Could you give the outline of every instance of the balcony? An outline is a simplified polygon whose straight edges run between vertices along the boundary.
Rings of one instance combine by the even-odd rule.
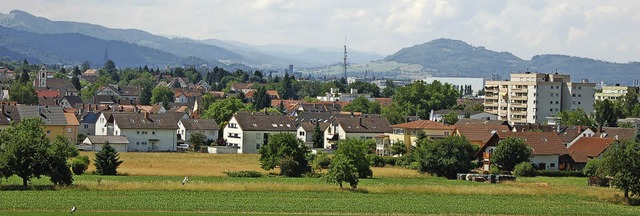
[[[518,96],[520,95],[514,95],[510,97],[510,99],[515,100],[527,100],[527,96],[522,95]]]
[[[527,88],[513,88],[512,87],[511,92],[522,93],[526,93],[528,91]]]
[[[526,116],[527,114],[527,112],[522,110],[512,110],[511,113],[513,115],[521,115]]]
[[[515,123],[527,123],[526,118],[511,118],[511,121]]]
[[[514,108],[527,108],[527,104],[525,103],[511,103],[510,106]]]
[[[498,103],[494,101],[486,101],[488,102],[484,102],[483,105],[486,107],[497,107],[498,105]]]
[[[497,115],[498,114],[498,110],[492,109],[485,109],[484,111],[491,114],[496,114]]]
[[[497,95],[499,94],[495,94],[491,95],[485,95],[485,99],[493,99],[497,100],[499,96]]]
[[[484,92],[498,92],[499,88],[498,86],[485,86],[484,90],[486,91]]]

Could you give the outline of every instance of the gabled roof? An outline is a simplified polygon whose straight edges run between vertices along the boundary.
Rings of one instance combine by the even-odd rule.
[[[577,137],[586,129],[589,127],[583,126],[565,126],[560,133],[558,133],[559,138],[565,143],[567,143],[571,142]]]
[[[219,127],[215,120],[211,119],[181,119],[180,121],[185,128],[185,129],[190,130],[219,130]]]
[[[122,136],[102,135],[89,135],[91,136],[87,136],[88,142],[89,141],[93,144],[103,144],[109,142],[107,143],[114,144],[129,144],[129,140],[126,137]]]
[[[378,102],[381,107],[387,107],[391,105],[393,100],[391,99],[393,98],[374,98],[375,101]]]
[[[49,87],[51,89],[63,89],[67,91],[76,92],[78,91],[73,85],[69,79],[49,78],[51,79],[47,79],[47,87]]]
[[[145,118],[145,113],[111,113],[112,118],[119,128],[124,129],[178,129],[177,121],[173,119],[171,115],[149,115],[149,118]]]
[[[552,125],[534,124],[522,124],[520,125],[514,125],[513,127],[516,131],[517,132],[539,131],[546,132],[557,132],[556,125]]]
[[[533,150],[532,154],[537,155],[563,155],[569,153],[567,149],[563,143],[559,138],[556,133],[552,132],[507,132],[505,133],[501,132],[497,132],[500,139],[504,139],[510,137],[523,138],[526,142]]]
[[[78,96],[65,96],[60,99],[60,100],[64,100],[65,98],[72,107],[76,107],[78,103],[79,104],[82,104],[83,102],[82,98]]]
[[[393,131],[389,122],[386,118],[377,116],[373,117],[349,116],[351,117],[341,117],[335,118],[334,122],[337,122],[343,130],[347,133],[389,133]]]
[[[351,115],[347,114],[334,113],[322,112],[301,112],[296,116],[292,116],[291,119],[296,122],[307,122],[318,121],[326,123],[330,122],[337,117],[348,117]]]
[[[53,107],[37,106],[17,105],[17,109],[19,113],[21,119],[34,118],[38,118],[42,119],[45,125],[68,125],[68,123],[64,113],[62,107]]]
[[[494,133],[499,132],[510,132],[509,126],[504,125],[466,125],[462,126],[458,126],[456,127],[460,135],[465,137],[471,141],[479,141],[485,143],[492,137]]]
[[[458,120],[455,125],[457,126],[470,125],[508,125],[508,122],[506,121],[496,120],[492,120],[474,119],[470,119],[464,118]]]
[[[399,124],[391,125],[392,128],[396,128],[415,129],[424,129],[443,130],[453,130],[454,128],[453,126],[445,125],[434,121],[426,120],[418,120],[416,121],[403,123]]]
[[[42,97],[52,98],[59,97],[60,95],[60,91],[56,89],[48,90],[43,90],[45,89],[37,91],[37,95],[39,98]]]
[[[232,116],[237,120],[238,124],[243,131],[296,131],[295,123],[285,115],[266,115],[260,112],[237,112]]]
[[[254,86],[254,83],[235,83],[231,85],[234,90],[249,89]]]
[[[594,134],[593,137],[612,138],[616,139],[616,136],[618,140],[632,139],[636,138],[634,137],[635,129],[633,128],[628,128],[608,127],[602,127],[602,131],[599,132]]]
[[[589,159],[597,157],[607,149],[612,143],[616,142],[616,140],[612,138],[587,137],[586,137],[581,137],[573,144],[568,148],[568,150],[575,162],[584,163],[588,162]]]
[[[118,86],[119,88],[118,90],[120,94],[120,96],[139,96],[140,94],[140,88],[136,86]]]
[[[57,106],[58,104],[58,102],[57,98],[49,97],[39,97],[38,100],[38,105],[43,106]]]
[[[296,126],[301,127],[302,127],[304,131],[311,132],[313,132],[315,129],[315,123],[313,122],[301,122]],[[330,124],[331,123],[320,122],[322,123],[318,123],[321,131],[325,131],[326,129]]]

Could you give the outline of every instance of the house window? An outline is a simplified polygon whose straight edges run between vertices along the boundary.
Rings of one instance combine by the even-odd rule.
[[[550,97],[553,97],[555,95],[552,93],[550,93]]]
[[[237,128],[237,124],[235,123],[229,123],[229,128]]]
[[[555,167],[555,163],[550,163],[550,167]]]
[[[579,100],[578,104],[580,105],[581,103]]]
[[[581,94],[578,94],[578,97],[581,97]]]
[[[550,104],[553,104],[553,101],[550,101]]]
[[[299,134],[300,136],[304,136],[305,134],[305,132],[304,131],[300,131]]]
[[[152,131],[152,134],[155,135],[155,131]]]
[[[140,145],[140,143],[138,142],[136,142],[136,145]]]
[[[552,109],[551,107],[550,112],[553,112],[553,108]]]
[[[445,137],[446,136],[449,136],[450,134],[450,132],[444,132]]]
[[[555,104],[558,104],[559,102],[560,101],[555,101]]]
[[[240,138],[238,133],[229,133],[229,137],[234,138]]]
[[[67,133],[72,133],[72,128],[67,128]]]
[[[140,134],[140,131],[137,131],[137,134]]]
[[[84,129],[88,129],[88,124],[84,124],[83,127],[84,125]]]
[[[47,135],[50,135],[51,131],[49,130],[46,131]]]
[[[102,133],[106,132],[105,131],[104,127],[103,129],[102,127]]]
[[[256,149],[260,149],[261,145],[262,144],[256,144]]]

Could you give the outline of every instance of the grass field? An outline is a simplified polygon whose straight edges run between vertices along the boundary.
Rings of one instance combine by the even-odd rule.
[[[237,215],[241,214],[264,215],[297,214],[324,215],[381,215],[465,214],[538,215],[638,215],[639,208],[616,203],[617,199],[613,194],[621,194],[616,189],[587,187],[585,178],[552,178],[546,177],[522,178],[515,182],[500,184],[490,184],[448,180],[420,174],[414,171],[401,168],[375,168],[373,179],[362,179],[357,191],[341,190],[335,185],[328,184],[318,178],[290,178],[274,177],[252,178],[225,178],[223,171],[252,170],[262,171],[259,167],[257,155],[220,155],[185,153],[122,153],[121,157],[125,162],[119,171],[129,176],[107,176],[89,175],[75,176],[75,186],[51,188],[46,177],[32,181],[35,189],[23,190],[11,185],[20,185],[20,178],[13,177],[0,183],[0,215],[65,215],[72,205],[78,205],[80,215]],[[185,185],[181,185],[181,180],[187,174],[191,180]]]

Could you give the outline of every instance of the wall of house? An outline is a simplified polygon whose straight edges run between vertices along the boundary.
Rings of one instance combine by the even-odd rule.
[[[109,130],[108,129],[108,125],[107,120],[104,114],[101,114],[97,121],[96,122],[94,135],[107,135],[111,134]]]
[[[196,133],[200,133],[206,136],[208,138],[206,139],[212,140],[214,141],[218,139],[218,130],[185,130],[186,134],[186,138],[185,141],[189,139],[191,135],[192,134]]]
[[[227,145],[239,147],[238,152],[238,153],[242,153],[242,149],[243,139],[244,138],[242,129],[241,129],[236,120],[235,117],[232,117],[228,124],[227,124],[223,130],[223,139],[227,141]],[[232,136],[232,134],[237,134],[237,137]],[[230,126],[234,125],[235,123],[235,128]]]
[[[339,125],[334,126],[330,125],[325,131],[324,140],[324,148],[326,149],[328,149],[332,148],[332,144],[334,144],[327,139],[330,138],[334,136],[336,134],[338,134],[338,140],[342,140],[346,139],[346,137],[344,129]]]
[[[243,136],[241,148],[238,151],[238,153],[247,154],[257,154],[260,148],[265,145],[268,140],[268,138],[266,142],[264,141],[265,135],[269,137],[273,136],[275,134],[282,132],[295,133],[295,131],[243,131],[243,134],[240,136]]]
[[[85,151],[100,151],[104,145],[104,143],[94,144],[89,143],[91,142],[83,142],[83,145],[82,143],[81,148]],[[117,150],[115,151],[122,152],[127,152],[128,150],[128,145],[126,144],[114,144],[110,143],[111,146]]]
[[[532,164],[537,167],[540,163],[545,163],[545,165],[544,169],[547,170],[558,170],[559,162],[559,155],[534,155],[531,159]],[[540,166],[539,169],[543,169]]]

